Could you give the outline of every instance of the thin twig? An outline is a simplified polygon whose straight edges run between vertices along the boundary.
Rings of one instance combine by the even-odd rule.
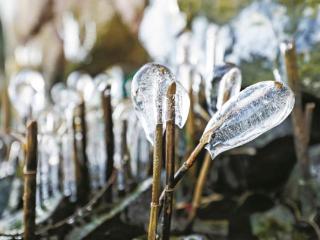
[[[209,172],[212,160],[210,154],[208,153],[207,152],[198,178],[197,181],[195,188],[194,195],[193,194],[192,208],[189,215],[189,220],[192,221],[196,215],[198,209],[201,202],[204,185],[206,181],[208,173]]]
[[[127,135],[128,121],[129,120],[126,119],[122,120],[122,124],[121,141],[121,157],[123,164],[124,175],[126,180],[126,184],[128,188],[127,190],[129,191],[132,190],[133,184],[134,186],[134,181],[130,163],[130,156],[127,141]]]
[[[194,138],[195,134],[195,110],[194,108],[195,104],[195,100],[193,91],[192,86],[192,76],[190,76],[189,81],[190,87],[189,91],[190,107],[189,113],[186,124],[186,130],[187,146],[185,160],[190,153],[191,153],[195,146],[195,142]],[[195,168],[190,171],[190,179],[194,182],[196,178],[196,168]]]
[[[289,85],[293,91],[295,95],[295,104],[292,113],[292,119],[294,131],[295,148],[298,161],[302,175],[305,181],[310,178],[309,159],[306,143],[308,142],[307,130],[306,132],[305,129],[306,120],[304,116],[302,102],[302,98],[299,74],[298,71],[297,60],[295,46],[294,42],[289,42],[287,43],[282,43],[281,47],[285,60],[287,78]]]
[[[197,159],[197,157],[203,149],[208,142],[210,140],[206,137],[208,136],[203,136],[198,144],[189,157],[176,172],[174,176],[174,178],[172,182],[172,187],[170,188],[174,189],[176,186],[185,175],[187,172],[193,165]],[[161,194],[159,199],[160,205],[159,213],[160,211],[161,213],[161,208],[163,204],[165,190],[170,187],[167,185],[164,190]]]
[[[89,201],[90,189],[90,184],[88,164],[88,160],[86,152],[87,141],[86,138],[87,132],[85,118],[85,105],[83,100],[75,110],[73,120],[73,147],[74,155],[75,171],[76,181],[77,201],[80,205],[84,205]]]
[[[2,117],[3,131],[7,134],[11,133],[10,132],[11,118],[11,105],[8,96],[8,90],[6,86],[5,87],[2,93]]]
[[[24,240],[31,240],[35,239],[35,218],[36,196],[36,183],[37,161],[37,124],[35,121],[31,121],[27,128],[27,136],[26,157],[24,173],[24,195],[23,199],[24,199],[23,205],[24,217]]]
[[[312,121],[313,114],[315,107],[315,103],[307,103],[305,109],[304,120],[305,118],[305,132],[306,136],[305,143],[305,147],[307,148],[309,144],[311,135]]]
[[[207,176],[209,172],[211,164],[212,159],[209,153],[207,153],[200,171],[199,177],[198,177],[194,193],[192,205],[192,210],[190,211],[189,220],[192,221],[196,215],[198,209],[201,202],[204,185],[207,179]],[[222,93],[223,95],[223,102],[222,104],[226,103],[229,100],[230,96],[230,91],[226,91]]]
[[[166,157],[165,161],[166,165],[166,183],[169,187],[165,189],[164,206],[163,220],[162,231],[162,240],[170,240],[170,231],[172,212],[173,196],[173,192],[172,185],[174,178],[174,173],[175,151],[175,102],[176,84],[174,81],[169,87],[167,93],[167,108],[166,131]]]
[[[161,168],[162,156],[162,137],[163,127],[162,123],[158,123],[156,126],[155,137],[154,145],[153,166],[153,178],[152,193],[152,197],[150,209],[150,215],[148,231],[148,240],[155,240],[156,238],[156,233],[158,218],[159,201],[160,189]]]
[[[111,94],[111,85],[109,84],[103,92],[101,97],[102,99],[102,103],[103,115],[105,127],[105,133],[104,133],[106,148],[106,164],[105,175],[106,181],[108,181],[113,171],[114,165],[114,141],[113,122],[112,115]],[[112,201],[112,186],[106,193],[106,201],[109,203],[113,202]]]

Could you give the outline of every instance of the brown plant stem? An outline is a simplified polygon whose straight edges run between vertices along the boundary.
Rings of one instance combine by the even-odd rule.
[[[207,176],[209,172],[212,160],[210,154],[208,153],[207,152],[202,166],[200,172],[199,176],[197,180],[193,197],[192,206],[192,208],[189,215],[189,219],[190,221],[193,220],[196,215],[198,209],[200,205],[202,199],[202,195],[205,182],[206,182]]]
[[[174,176],[174,178],[172,182],[172,189],[176,188],[175,187],[185,175],[187,172],[193,165],[196,161],[198,156],[208,142],[207,136],[205,135],[204,135],[189,157],[176,172]],[[169,186],[167,185],[161,195],[159,199],[160,205],[162,207],[164,199],[165,191]]]
[[[105,126],[105,130],[104,135],[106,147],[106,168],[105,172],[106,182],[109,180],[112,174],[114,167],[114,140],[113,123],[112,114],[111,93],[111,86],[110,83],[102,93],[101,99],[102,101],[103,117]],[[110,187],[106,193],[106,201],[109,203],[113,202],[112,201],[112,187]]]
[[[305,145],[307,147],[309,145],[311,132],[312,122],[313,113],[315,108],[315,103],[307,103],[305,109],[305,115],[304,113],[305,122],[306,126],[305,127],[306,134]]]
[[[165,189],[164,202],[163,222],[162,227],[162,240],[170,240],[170,233],[171,221],[173,206],[172,208],[173,200],[173,188],[172,184],[174,179],[175,159],[175,102],[176,84],[174,81],[169,87],[167,93],[167,109],[166,132],[166,154],[165,158],[166,170],[166,185],[169,187]]]
[[[187,147],[185,159],[186,159],[189,154],[191,153],[195,146],[194,135],[195,137],[195,113],[194,108],[195,102],[194,95],[192,87],[192,76],[190,79],[190,87],[188,95],[189,95],[190,103],[190,108],[189,113],[186,124],[186,131],[187,143]],[[190,171],[190,179],[194,182],[196,178],[196,168],[195,168]]]
[[[2,93],[2,120],[3,130],[6,134],[10,133],[11,114],[11,106],[8,95],[8,90],[6,86],[6,84],[3,85],[5,85]]]
[[[37,161],[37,125],[36,121],[31,121],[27,128],[27,135],[26,156],[24,174],[24,195],[23,199],[24,223],[24,240],[31,240],[35,239],[35,218],[36,196],[36,183]]]
[[[87,131],[85,119],[85,105],[83,100],[79,105],[74,111],[73,124],[73,141],[74,159],[75,169],[76,183],[77,201],[81,206],[87,203],[89,199],[90,193],[90,182],[88,164],[88,160],[86,152],[87,140]]]
[[[125,120],[122,120],[122,124],[121,139],[121,158],[123,162],[123,165],[124,177],[126,180],[126,184],[128,188],[129,192],[131,190],[134,184],[134,181],[131,168],[130,161],[130,156],[127,141],[127,134],[128,122],[125,118]]]
[[[295,104],[292,113],[292,119],[294,134],[295,148],[298,161],[300,168],[301,174],[304,180],[310,179],[309,158],[307,150],[308,138],[307,133],[310,131],[305,131],[305,127],[306,121],[305,116],[303,111],[301,90],[300,81],[298,70],[297,60],[295,46],[294,42],[289,42],[287,43],[282,43],[282,46],[281,46],[284,56],[287,78],[288,83],[295,95]]]
[[[196,214],[201,202],[204,185],[207,179],[207,178],[210,168],[212,160],[210,155],[211,154],[207,153],[200,171],[200,173],[196,183],[192,204],[192,208],[189,215],[189,220],[192,221],[196,215]],[[230,96],[230,92],[227,91],[223,93],[223,104],[229,100]]]
[[[128,189],[129,191],[133,182],[132,178],[129,160],[126,137],[127,129],[127,120],[125,119],[121,119],[121,123],[120,140],[119,145],[120,143],[120,165],[117,170],[118,172],[118,180],[117,178],[118,186],[118,193],[119,197],[122,197],[126,195]]]
[[[163,127],[162,123],[158,123],[156,126],[154,145],[153,162],[153,178],[152,193],[152,197],[150,209],[150,214],[148,232],[148,240],[155,240],[156,238],[156,233],[158,218],[159,201],[160,189],[161,172],[162,152],[162,137]]]

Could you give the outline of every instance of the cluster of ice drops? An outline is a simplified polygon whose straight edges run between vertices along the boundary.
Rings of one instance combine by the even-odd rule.
[[[240,91],[241,85],[241,72],[234,64],[227,64],[216,68],[210,86],[206,86],[208,107],[212,117],[208,123],[203,133],[202,138],[207,140],[206,148],[210,153],[213,159],[219,154],[230,149],[244,144],[254,139],[269,130],[275,127],[285,120],[292,110],[294,105],[294,95],[292,91],[286,84],[276,81],[262,81],[252,85]],[[148,63],[140,68],[133,78],[131,91],[133,104],[137,115],[143,127],[148,140],[153,144],[153,141],[156,125],[160,123],[165,125],[166,119],[166,103],[165,105],[166,92],[170,83],[174,82],[178,85],[175,97],[175,124],[181,128],[185,125],[189,113],[190,103],[189,97],[187,91],[180,82],[166,66],[154,63]],[[223,104],[225,97],[229,99]]]

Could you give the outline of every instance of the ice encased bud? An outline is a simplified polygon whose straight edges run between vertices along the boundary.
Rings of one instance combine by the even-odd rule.
[[[221,109],[222,105],[230,98],[240,93],[241,87],[242,78],[240,69],[234,66],[229,69],[223,76],[220,82],[219,87],[218,93],[217,104],[216,106],[218,110]]]
[[[165,113],[165,106],[166,102],[165,99],[167,90],[170,83],[175,80],[175,78],[169,69],[162,65],[154,63],[148,63],[141,67],[139,70],[134,76],[131,87],[131,94],[135,110],[143,128],[146,134],[147,139],[153,144],[155,128],[157,124],[163,124],[165,129],[166,116]],[[180,83],[177,82],[177,86],[175,106],[176,119],[175,124],[182,128],[186,122],[190,105],[190,101],[187,93]]]
[[[80,77],[82,73],[78,71],[73,71],[75,72],[71,72],[68,76],[66,81],[67,87],[72,88],[76,88],[78,80]]]
[[[207,80],[206,87],[206,99],[208,106],[209,111],[212,116],[216,111],[220,109],[226,100],[236,95],[240,92],[242,79],[241,72],[239,68],[235,64],[229,63],[225,63],[225,64],[217,66],[213,69],[213,73],[211,77]]]
[[[214,158],[221,153],[228,150],[244,144],[252,140],[281,123],[289,115],[293,108],[295,99],[293,93],[289,87],[275,81],[263,81],[250,86],[245,89],[225,103],[219,111],[215,113],[209,122],[204,132],[203,137],[210,136],[206,149],[210,152],[212,158]]]
[[[55,108],[51,107],[50,107],[41,112],[37,120],[39,124],[39,133],[42,134],[49,134],[47,135],[53,134],[56,132],[61,125],[62,121],[61,116],[57,110]]]
[[[82,93],[85,100],[88,101],[92,95],[94,91],[95,86],[94,85],[93,80],[89,74],[84,73],[80,75],[78,80],[77,82],[76,89],[77,91]]]
[[[139,33],[139,38],[145,48],[148,52],[150,56],[154,59],[158,61],[162,61],[168,57],[173,49],[176,41],[176,37],[183,29],[186,25],[186,17],[180,10],[177,1],[167,0],[155,0],[151,1],[144,11],[143,17],[140,24]]]
[[[63,83],[56,83],[52,88],[50,92],[51,93],[51,97],[55,106],[61,110],[61,111],[65,111],[68,108],[72,108],[81,103],[81,98],[79,94],[75,90],[71,88],[67,88]]]
[[[45,89],[45,85],[43,77],[40,73],[35,71],[29,70],[22,70],[12,77],[10,81],[8,90],[10,99],[15,107],[19,113],[21,117],[25,117],[32,112],[32,114],[37,113],[43,109],[45,104],[45,94],[44,96]]]

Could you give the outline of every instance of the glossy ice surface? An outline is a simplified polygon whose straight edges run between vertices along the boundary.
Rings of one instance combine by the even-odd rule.
[[[241,71],[236,67],[230,67],[230,69],[223,75],[219,85],[218,93],[217,104],[216,106],[218,110],[220,110],[222,106],[228,99],[233,97],[234,96],[238,95],[241,89],[241,84],[242,80]]]
[[[226,99],[228,99],[236,95],[240,92],[242,79],[241,72],[239,68],[235,65],[230,63],[225,63],[225,64],[217,66],[214,68],[212,77],[209,78],[206,85],[206,99],[209,107],[209,111],[211,115],[221,108]]]
[[[132,82],[131,93],[134,107],[148,139],[153,144],[154,133],[156,125],[157,124],[163,123],[165,128],[166,117],[165,110],[166,103],[165,99],[168,87],[171,82],[176,80],[168,68],[159,64],[153,63],[148,63],[141,68],[135,75]],[[176,114],[176,118],[175,123],[181,128],[185,123],[189,112],[190,102],[186,91],[181,84],[177,82],[177,89],[175,98]]]
[[[290,88],[278,82],[272,81],[263,81],[250,86],[240,92],[240,94],[232,98],[223,105],[221,109],[217,112],[215,114],[209,122],[204,132],[204,135],[212,131],[212,132],[209,142],[206,146],[206,148],[210,153],[212,158],[214,158],[219,154],[230,149],[244,144],[250,141],[281,123],[290,113],[294,105],[294,95]]]

